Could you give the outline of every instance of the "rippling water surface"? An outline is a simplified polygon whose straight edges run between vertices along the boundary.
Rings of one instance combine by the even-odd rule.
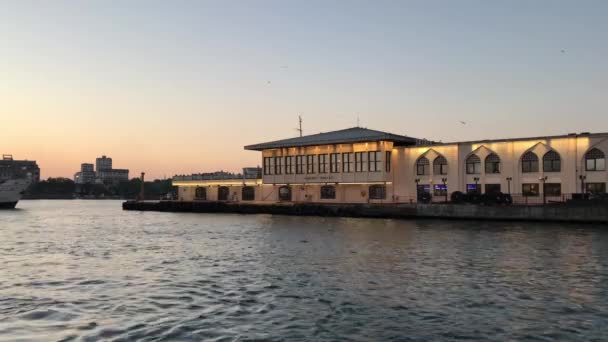
[[[118,341],[203,340],[351,340],[370,341],[393,340],[496,340],[515,339],[606,340],[608,332],[608,227],[549,224],[374,220],[358,219],[123,212],[118,201],[21,201],[16,211],[0,211],[0,340],[114,340]]]

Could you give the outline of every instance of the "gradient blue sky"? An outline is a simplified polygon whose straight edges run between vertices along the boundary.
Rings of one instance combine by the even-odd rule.
[[[608,131],[608,1],[166,1],[5,1],[0,10],[0,119],[0,152],[38,161],[44,176],[71,176],[82,162],[91,162],[101,153],[112,156],[116,167],[131,168],[133,176],[143,170],[153,177],[220,169],[231,170],[260,164],[259,153],[242,150],[243,145],[296,136],[297,114],[303,114],[305,134],[355,126],[359,115],[362,126],[407,135],[445,141],[545,135],[585,131]]]

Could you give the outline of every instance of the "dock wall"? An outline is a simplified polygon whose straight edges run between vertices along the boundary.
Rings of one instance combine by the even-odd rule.
[[[586,206],[567,206],[563,205],[537,206],[490,206],[446,204],[347,204],[291,203],[239,203],[208,201],[176,201],[142,202],[128,201],[123,203],[123,210],[174,212],[223,213],[311,216],[347,217],[386,218],[406,219],[411,218],[469,219],[476,220],[533,221],[608,223],[608,207],[604,205]]]

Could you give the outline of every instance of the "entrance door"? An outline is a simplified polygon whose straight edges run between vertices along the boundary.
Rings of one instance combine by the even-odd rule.
[[[230,191],[228,187],[223,186],[218,188],[218,200],[221,201],[227,201],[229,197]]]
[[[287,186],[281,186],[279,189],[279,200],[282,201],[291,201],[292,199],[292,194],[291,187]]]

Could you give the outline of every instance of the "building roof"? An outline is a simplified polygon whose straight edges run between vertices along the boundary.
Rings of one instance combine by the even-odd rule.
[[[269,149],[293,147],[298,147],[335,144],[380,141],[391,141],[396,145],[415,145],[418,139],[410,137],[359,127],[350,128],[324,133],[310,135],[294,138],[286,139],[263,143],[245,146],[245,150],[255,150],[259,151]]]

